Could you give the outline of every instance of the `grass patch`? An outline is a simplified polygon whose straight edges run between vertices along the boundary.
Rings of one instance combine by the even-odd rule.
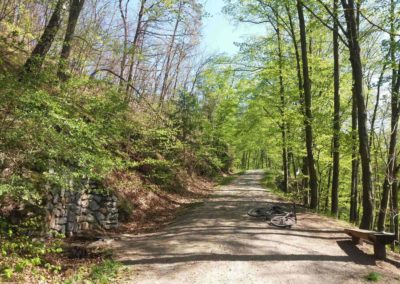
[[[277,187],[275,181],[275,177],[280,173],[278,172],[273,170],[267,169],[265,172],[264,176],[260,181],[261,185],[266,188],[270,189],[275,192],[275,191],[278,192],[282,193]]]
[[[89,283],[102,284],[113,283],[116,279],[120,271],[124,266],[120,263],[110,259],[107,259],[102,262],[94,265],[89,269],[85,267],[81,267],[75,274],[62,283],[68,284],[83,283]]]
[[[267,189],[272,192],[279,197],[286,199],[290,199],[291,198],[291,194],[290,193],[286,193],[279,189],[276,183],[276,178],[280,173],[281,172],[274,170],[270,169],[266,169],[263,177],[260,181],[261,186],[266,189]]]
[[[218,185],[222,186],[230,184],[236,177],[236,175],[229,175],[227,176],[220,176],[216,178],[216,181]]]
[[[370,272],[366,277],[365,275],[365,279],[372,282],[377,282],[381,279],[381,275],[379,273],[375,272]]]
[[[226,176],[222,175],[216,177],[215,181],[218,185],[222,186],[230,184],[233,180],[244,173],[246,172],[244,170],[240,170],[240,171],[233,173],[235,174],[225,175]]]
[[[121,263],[114,261],[109,259],[99,264],[92,267],[91,272],[89,276],[90,279],[96,283],[98,283],[105,284],[110,282],[110,280],[115,279],[117,276],[119,270],[121,269],[122,265]]]

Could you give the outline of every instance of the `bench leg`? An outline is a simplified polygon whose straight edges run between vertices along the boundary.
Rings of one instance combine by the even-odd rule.
[[[375,242],[374,245],[374,255],[376,259],[386,259],[386,249],[385,245],[378,242]]]
[[[363,240],[359,238],[352,236],[352,242],[357,245],[359,244],[362,245],[363,244]]]

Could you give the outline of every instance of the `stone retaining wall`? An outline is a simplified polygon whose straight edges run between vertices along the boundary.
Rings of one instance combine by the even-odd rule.
[[[91,192],[58,191],[51,194],[49,194],[47,202],[48,220],[49,230],[71,236],[82,231],[94,229],[110,229],[118,227],[118,217],[117,200],[115,196]]]

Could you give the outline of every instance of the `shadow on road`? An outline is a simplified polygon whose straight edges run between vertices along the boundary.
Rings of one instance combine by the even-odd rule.
[[[134,260],[128,260],[122,261],[123,264],[128,265],[151,264],[169,264],[186,262],[215,261],[335,261],[348,262],[352,260],[346,256],[315,255],[281,255],[277,254],[259,255],[243,255],[221,254],[197,254],[199,255],[192,254],[194,255],[177,255],[165,257],[147,258],[140,259]]]

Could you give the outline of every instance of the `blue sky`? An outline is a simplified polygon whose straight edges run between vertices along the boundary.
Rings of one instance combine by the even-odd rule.
[[[205,0],[206,2],[204,7],[206,12],[211,15],[209,17],[205,17],[203,23],[203,38],[202,43],[203,47],[207,53],[219,53],[224,52],[231,55],[237,52],[238,48],[234,44],[234,42],[241,42],[245,41],[246,36],[260,34],[262,33],[263,29],[262,27],[254,25],[241,24],[237,26],[224,15],[221,10],[224,5],[224,0]]]

